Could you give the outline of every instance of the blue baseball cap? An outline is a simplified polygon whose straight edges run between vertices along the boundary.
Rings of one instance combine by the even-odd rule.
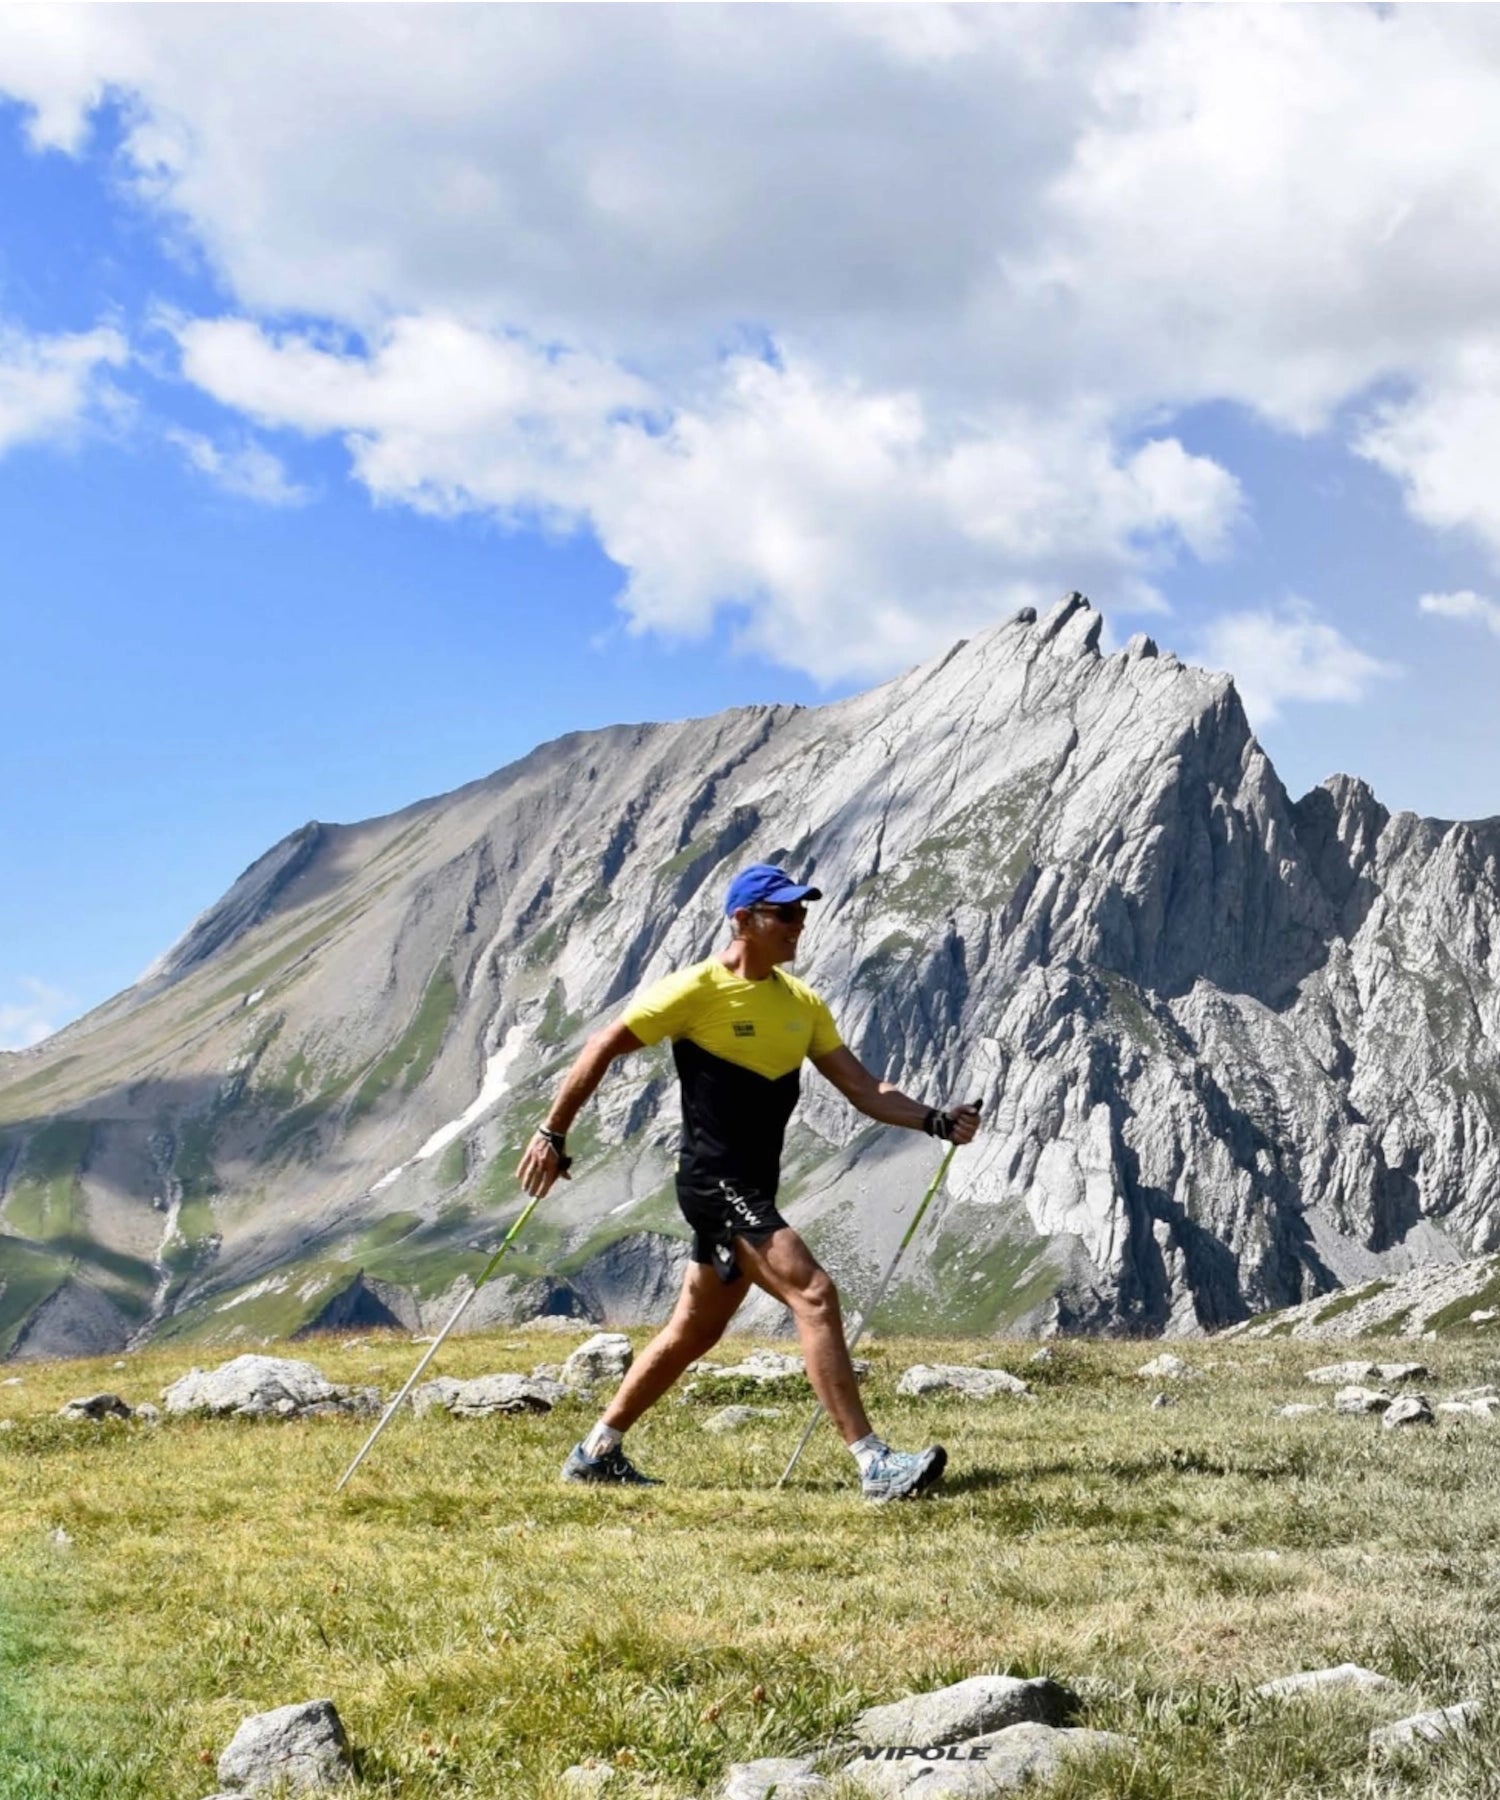
[[[758,904],[787,904],[823,898],[821,891],[815,887],[794,882],[784,869],[770,864],[754,864],[740,871],[732,881],[726,894],[724,908],[725,916],[732,916],[736,911],[751,908]]]

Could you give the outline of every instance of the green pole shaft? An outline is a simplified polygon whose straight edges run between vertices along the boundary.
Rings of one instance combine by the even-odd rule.
[[[512,1243],[527,1223],[539,1202],[540,1195],[530,1200],[470,1290],[421,1359],[410,1377],[390,1403],[376,1426],[335,1488],[335,1495],[343,1490],[469,1305],[497,1268]]]

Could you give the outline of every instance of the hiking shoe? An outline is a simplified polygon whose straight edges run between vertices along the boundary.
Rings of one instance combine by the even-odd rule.
[[[585,1454],[584,1447],[581,1442],[572,1450],[563,1467],[561,1477],[563,1481],[573,1483],[640,1485],[662,1485],[659,1481],[644,1475],[636,1469],[618,1446],[598,1458],[591,1458]]]
[[[862,1494],[866,1499],[877,1502],[916,1498],[934,1486],[942,1476],[947,1460],[946,1450],[940,1446],[933,1446],[919,1453],[909,1453],[886,1449],[872,1462],[862,1476]]]

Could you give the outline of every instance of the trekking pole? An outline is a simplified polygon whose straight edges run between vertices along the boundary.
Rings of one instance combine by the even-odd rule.
[[[852,1352],[863,1333],[866,1323],[874,1314],[885,1294],[906,1250],[912,1241],[928,1207],[941,1186],[958,1145],[950,1145],[936,1173],[914,1215],[871,1301],[861,1314],[846,1347]],[[784,1487],[824,1414],[823,1403],[819,1402],[786,1468],[777,1484],[778,1489]]]
[[[511,1244],[526,1224],[539,1202],[541,1195],[531,1199],[507,1234],[468,1294],[463,1299],[421,1359],[412,1374],[388,1406],[374,1429],[335,1488],[334,1493],[339,1493],[349,1481],[473,1299],[490,1278]]]

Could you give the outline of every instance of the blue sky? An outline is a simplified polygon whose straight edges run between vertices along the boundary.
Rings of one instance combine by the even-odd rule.
[[[256,8],[0,9],[0,630],[8,716],[0,780],[10,879],[0,888],[0,1047],[19,1047],[124,986],[265,847],[307,819],[358,819],[461,784],[567,729],[773,699],[814,703],[877,681],[1023,603],[1083,587],[1121,641],[1135,629],[1239,679],[1252,719],[1294,795],[1336,768],[1364,775],[1388,804],[1451,817],[1500,813],[1500,488],[1487,473],[1500,463],[1500,27],[1495,9],[278,8],[272,34]]]

